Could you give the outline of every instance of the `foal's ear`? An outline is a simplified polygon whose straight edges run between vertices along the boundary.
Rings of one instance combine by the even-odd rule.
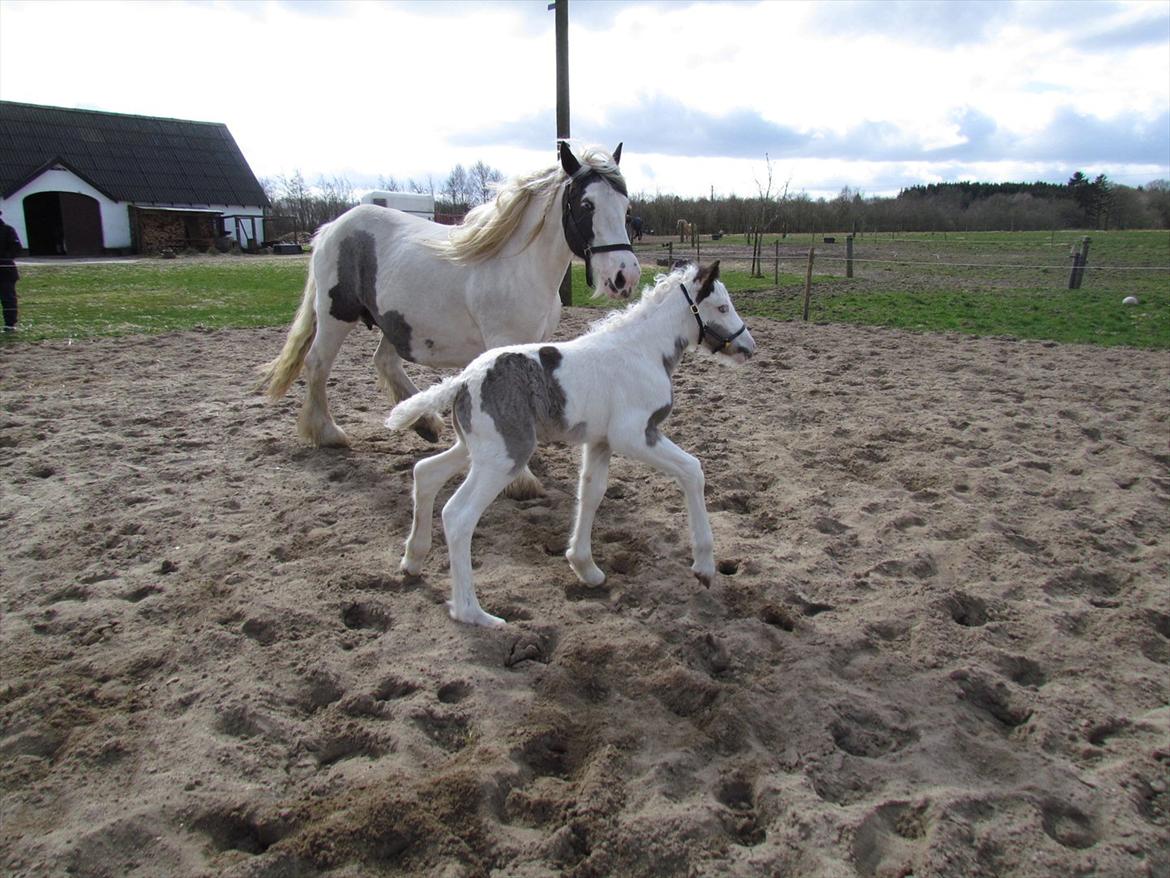
[[[696,276],[696,281],[699,285],[698,293],[695,297],[696,303],[700,302],[712,292],[715,281],[718,280],[720,260],[716,260],[709,266],[700,268]]]
[[[572,153],[567,141],[562,140],[558,142],[558,152],[562,167],[566,174],[571,178],[580,170],[581,164]]]
[[[613,160],[615,165],[619,165],[620,163],[621,154],[623,143],[619,143],[616,148],[613,152]]]

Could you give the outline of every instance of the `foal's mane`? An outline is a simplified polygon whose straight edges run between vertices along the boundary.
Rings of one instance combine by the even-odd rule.
[[[610,331],[645,318],[655,311],[666,298],[669,293],[684,283],[692,283],[699,271],[699,265],[687,265],[667,274],[656,274],[654,287],[645,289],[640,298],[622,309],[612,311],[592,323],[587,334],[591,334]]]
[[[500,189],[495,199],[471,210],[460,225],[452,228],[447,240],[441,240],[433,244],[440,254],[453,261],[471,263],[495,257],[516,232],[529,205],[544,200],[540,218],[525,246],[529,246],[542,230],[554,208],[557,194],[568,178],[559,164],[511,180]],[[583,165],[588,165],[604,177],[619,183],[624,191],[624,180],[611,154],[598,147],[586,147],[578,158]]]

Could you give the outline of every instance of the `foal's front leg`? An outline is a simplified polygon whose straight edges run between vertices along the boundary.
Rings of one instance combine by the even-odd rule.
[[[566,554],[567,559],[578,578],[586,584],[595,587],[604,583],[606,576],[595,564],[591,550],[591,532],[597,510],[606,490],[611,452],[606,442],[585,445],[583,449],[578,491],[578,504],[575,524]]]
[[[674,477],[682,489],[686,500],[694,560],[691,569],[695,576],[706,586],[710,586],[715,576],[715,565],[713,551],[713,535],[704,501],[704,477],[701,465],[697,459],[680,448],[665,436],[657,434],[653,446],[642,440],[641,436],[615,449],[620,453],[645,462],[661,472]]]
[[[457,621],[488,627],[502,627],[506,620],[483,611],[476,596],[472,577],[471,544],[475,528],[483,512],[511,480],[509,469],[479,462],[473,462],[468,476],[444,507],[442,516],[449,557],[452,582],[452,597],[448,604],[450,616]]]

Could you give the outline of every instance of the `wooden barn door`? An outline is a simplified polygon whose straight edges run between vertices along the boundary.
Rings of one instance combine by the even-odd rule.
[[[104,241],[101,223],[100,205],[95,199],[81,194],[68,192],[43,192],[31,195],[24,199],[24,205],[29,254],[36,256],[89,256],[102,254]]]

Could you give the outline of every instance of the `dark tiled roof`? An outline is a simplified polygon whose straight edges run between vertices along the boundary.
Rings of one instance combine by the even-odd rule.
[[[263,191],[226,126],[222,124],[89,111],[0,101],[0,194],[8,196],[25,184],[50,162],[58,161],[115,200],[142,203],[181,204],[268,205]]]

